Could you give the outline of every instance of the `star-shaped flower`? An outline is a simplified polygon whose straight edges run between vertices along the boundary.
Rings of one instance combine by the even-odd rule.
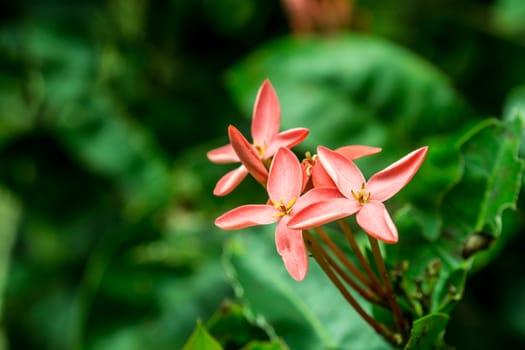
[[[298,144],[305,139],[309,132],[307,128],[293,128],[279,133],[281,112],[279,101],[275,91],[269,80],[265,80],[259,90],[254,106],[251,133],[253,143],[249,142],[235,127],[230,126],[228,132],[231,143],[208,152],[207,156],[209,160],[215,163],[231,163],[242,162],[241,166],[229,172],[219,180],[214,190],[214,195],[223,196],[229,193],[239,185],[249,172],[259,181],[265,185],[268,174],[264,161],[270,159],[275,153],[279,147],[291,148]]]
[[[314,203],[297,212],[288,224],[291,229],[307,229],[315,227],[355,214],[358,225],[371,236],[387,243],[394,243],[398,241],[398,234],[397,229],[383,203],[394,195],[410,181],[417,171],[426,157],[427,147],[420,148],[412,152],[371,177],[367,182],[357,166],[342,155],[319,145],[318,150],[318,158],[344,198],[335,197],[326,201]]]
[[[294,279],[301,281],[305,277],[308,266],[307,255],[302,236],[302,229],[290,229],[287,224],[296,211],[318,201],[322,201],[339,196],[339,191],[335,188],[318,189],[315,193],[311,192],[301,196],[302,186],[302,168],[296,156],[287,148],[281,147],[277,152],[270,167],[267,185],[269,200],[267,204],[244,205],[231,210],[216,219],[215,224],[222,229],[233,230],[259,225],[263,225],[278,222],[275,233],[276,249],[281,256],[289,273]]]

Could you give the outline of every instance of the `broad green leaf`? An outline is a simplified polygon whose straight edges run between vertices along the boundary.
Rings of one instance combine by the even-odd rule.
[[[265,329],[273,338],[281,337],[291,349],[321,349],[325,348],[388,349],[389,345],[367,324],[358,315],[344,299],[321,270],[315,261],[311,258],[308,274],[302,282],[295,281],[287,273],[281,259],[276,251],[272,227],[268,227],[246,230],[234,236],[227,248],[225,258],[226,266],[238,297],[246,304],[251,318]],[[362,303],[363,307],[370,313],[370,305]]]
[[[504,209],[514,208],[520,188],[521,176],[523,168],[523,161],[517,158],[523,127],[522,122],[519,118],[505,123],[492,119],[482,122],[467,135],[458,146],[461,153],[463,168],[463,177],[447,194],[443,199],[441,210],[443,218],[443,232],[459,241],[459,248],[463,249],[465,240],[470,235],[481,232],[497,237],[501,231],[501,216]]]
[[[307,127],[312,131],[304,144],[311,149],[321,144],[334,148],[353,143],[381,146],[404,150],[407,144],[416,144],[426,135],[446,130],[463,123],[466,112],[465,106],[445,77],[427,62],[399,46],[376,37],[352,34],[331,37],[285,38],[270,43],[253,53],[229,71],[228,81],[231,92],[246,115],[250,116],[257,89],[265,78],[269,77],[276,90],[281,103],[283,129],[295,127]]]
[[[211,336],[203,325],[200,321],[198,321],[195,329],[191,336],[183,348],[183,350],[221,350],[222,348],[218,342]]]
[[[432,313],[414,321],[409,341],[405,347],[405,350],[425,350],[434,348],[435,342],[443,332],[448,322],[449,318],[448,314],[438,313]]]
[[[461,298],[465,285],[466,273],[471,267],[471,257],[481,250],[491,248],[490,240],[497,239],[501,232],[501,222],[504,209],[515,208],[524,163],[517,156],[522,130],[520,118],[505,122],[489,119],[478,124],[457,141],[454,148],[460,155],[458,166],[461,170],[458,180],[439,201],[436,225],[431,225],[432,235],[425,232],[430,227],[421,221],[426,217],[409,205],[397,212],[394,218],[400,233],[399,244],[386,246],[388,265],[398,270],[398,275],[404,276],[398,282],[398,288],[404,291],[414,314],[419,316],[432,311],[450,312],[454,304]],[[435,260],[439,263],[438,275],[430,273]],[[406,266],[402,268],[398,267],[403,261]],[[450,162],[456,162],[454,157]]]

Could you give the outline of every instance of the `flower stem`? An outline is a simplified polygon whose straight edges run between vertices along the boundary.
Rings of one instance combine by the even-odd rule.
[[[384,296],[385,291],[381,282],[380,282],[372,268],[362,253],[348,224],[343,220],[339,220],[339,224],[357,258],[367,273],[367,274],[370,279],[371,283],[370,287],[378,293]]]
[[[308,231],[303,231],[303,235],[306,245],[311,253],[325,273],[347,301],[356,311],[375,331],[383,336],[390,342],[395,345],[400,345],[402,340],[401,335],[390,330],[383,324],[379,322],[369,315],[359,304],[345,287],[341,281],[334,272],[327,261],[327,256],[320,244],[316,240]]]
[[[349,270],[366,286],[374,290],[375,289],[370,280],[365,276],[363,274],[344,254],[330,238],[322,227],[316,227],[315,230],[316,232],[323,241],[337,257],[345,266]]]
[[[329,255],[321,244],[317,243],[320,252],[325,260],[338,275],[351,287],[360,295],[365,299],[378,305],[383,307],[388,308],[388,304],[386,300],[378,295],[370,289],[365,289],[355,282],[341,267],[333,258]]]
[[[406,334],[409,328],[408,324],[406,320],[403,316],[392,287],[387,270],[382,257],[379,245],[376,239],[370,236],[368,236],[373,255],[377,266],[383,281],[384,285],[386,289],[387,297],[391,307],[396,323],[397,328],[402,334]]]

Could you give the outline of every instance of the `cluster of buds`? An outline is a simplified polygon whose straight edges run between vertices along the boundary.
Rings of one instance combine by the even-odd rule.
[[[381,148],[357,145],[347,146],[334,150],[318,145],[316,156],[308,153],[301,162],[290,149],[308,137],[309,129],[297,128],[279,132],[281,115],[278,97],[269,80],[265,80],[260,88],[254,106],[251,130],[253,142],[249,142],[238,129],[230,125],[228,129],[229,144],[208,152],[207,157],[214,163],[242,163],[237,169],[231,171],[219,180],[214,191],[215,195],[223,196],[233,191],[249,173],[266,189],[268,196],[267,203],[243,205],[227,212],[216,219],[215,224],[224,230],[235,230],[258,225],[277,223],[275,234],[276,247],[289,274],[298,282],[304,279],[308,269],[308,257],[303,232],[355,214],[357,224],[371,237],[387,243],[398,242],[398,231],[383,202],[392,197],[410,181],[425,159],[427,147],[417,149],[374,175],[367,181],[353,160],[380,152]]]

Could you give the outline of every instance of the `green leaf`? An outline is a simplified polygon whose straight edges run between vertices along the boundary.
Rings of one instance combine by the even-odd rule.
[[[400,233],[400,243],[386,246],[388,266],[397,270],[397,275],[402,277],[396,281],[396,288],[403,292],[408,303],[410,312],[419,317],[433,311],[450,312],[457,301],[461,299],[465,285],[466,273],[471,267],[472,259],[479,251],[491,248],[493,240],[498,238],[501,232],[502,215],[505,209],[515,207],[524,163],[517,156],[522,130],[522,121],[519,118],[505,122],[489,119],[478,124],[456,142],[455,147],[450,147],[451,162],[456,162],[460,170],[457,180],[439,200],[434,213],[427,207],[418,208],[408,205],[396,212],[394,219]],[[441,267],[435,273],[431,273],[435,259]],[[449,179],[453,179],[454,171],[448,170]],[[432,224],[422,222],[431,217]],[[452,157],[457,152],[460,158]]]
[[[525,85],[521,85],[511,90],[505,101],[503,109],[503,113],[505,120],[512,120],[518,118],[522,119],[522,122],[525,117]],[[522,141],[525,139],[525,127],[521,135],[520,154],[521,156],[525,155],[525,142]]]
[[[183,348],[183,350],[221,350],[222,348],[218,342],[211,336],[203,325],[200,321],[198,321],[195,329],[191,336]]]
[[[265,329],[273,339],[282,338],[291,349],[364,348],[373,350],[389,349],[389,345],[366,323],[358,315],[333,286],[313,259],[311,260],[307,277],[301,282],[294,281],[288,274],[276,250],[271,226],[246,230],[231,239],[225,254],[225,264],[237,295],[246,305],[251,319]],[[370,305],[361,301],[364,309],[370,312]]]
[[[521,85],[511,90],[505,101],[503,111],[504,118],[507,120],[513,119],[519,116],[524,119],[525,115],[525,85]]]
[[[520,118],[505,123],[493,119],[489,119],[481,123],[468,134],[459,144],[463,166],[463,175],[461,179],[447,194],[443,199],[441,210],[443,218],[443,230],[461,244],[459,248],[463,249],[464,240],[470,235],[481,232],[497,237],[501,231],[501,216],[504,209],[514,208],[520,188],[521,176],[524,164],[517,156],[523,129],[522,122]]]
[[[320,144],[335,148],[348,144],[364,144],[405,149],[407,144],[415,144],[427,134],[433,134],[462,124],[465,120],[466,108],[444,75],[422,59],[400,47],[376,37],[352,34],[331,37],[285,38],[269,43],[232,68],[228,76],[228,83],[233,96],[248,117],[251,112],[257,90],[264,79],[268,77],[276,89],[281,103],[282,115],[282,128],[307,127],[312,131],[305,143],[307,147],[312,148]]]
[[[247,320],[244,307],[239,304],[229,301],[225,301],[206,323],[206,327],[223,346],[227,348],[239,348],[244,345],[256,340],[268,340],[268,337],[263,330]]]
[[[449,320],[449,316],[447,314],[439,313],[433,313],[414,321],[409,341],[405,347],[405,350],[421,350],[432,349],[435,342],[443,332]]]

